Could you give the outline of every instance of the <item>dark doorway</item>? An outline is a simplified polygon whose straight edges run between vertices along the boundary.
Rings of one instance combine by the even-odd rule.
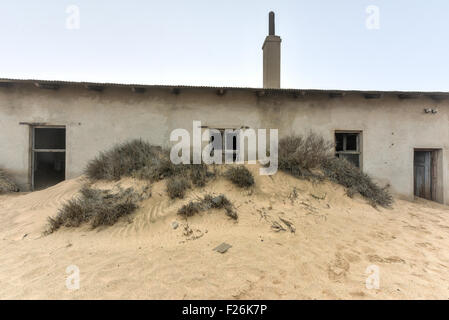
[[[414,150],[414,195],[423,198],[430,200],[436,200],[437,169],[436,162],[436,158],[437,152],[430,150]]]
[[[33,127],[32,138],[32,190],[39,190],[47,188],[65,180],[65,169],[66,147],[66,131],[65,127]]]

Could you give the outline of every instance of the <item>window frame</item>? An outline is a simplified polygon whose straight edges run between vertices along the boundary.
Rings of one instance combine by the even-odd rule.
[[[221,152],[224,159],[223,160],[225,161],[226,154],[232,154],[233,159],[234,163],[238,158],[238,150],[233,148],[231,149],[226,148],[228,147],[226,143],[226,136],[225,131],[228,130],[240,130],[237,128],[226,128],[220,127],[222,128],[214,128],[214,129],[219,131],[221,135],[222,139],[222,149],[214,149],[213,152],[217,151]],[[210,134],[209,135],[209,143],[213,143],[214,142],[210,139],[214,136]],[[238,140],[239,139],[239,135],[238,135],[234,137]]]
[[[363,131],[361,130],[334,130],[335,155],[337,157],[342,154],[354,155],[358,155],[358,156],[359,167],[361,171],[363,167],[363,156],[362,158],[363,150]],[[347,139],[346,135],[350,135],[348,134],[356,134],[357,139],[356,143],[357,147],[357,151],[351,150],[346,150]],[[346,134],[343,138],[343,150],[341,151],[337,151],[337,134]]]

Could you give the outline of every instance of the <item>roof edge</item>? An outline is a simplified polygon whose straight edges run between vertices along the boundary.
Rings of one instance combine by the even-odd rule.
[[[349,93],[358,94],[386,94],[401,95],[399,94],[410,95],[449,96],[449,91],[412,91],[366,90],[329,89],[297,88],[272,88],[250,87],[240,87],[218,86],[172,85],[137,84],[123,83],[97,82],[71,81],[59,80],[28,79],[0,78],[0,83],[18,83],[41,84],[80,86],[116,87],[140,88],[164,88],[171,89],[175,88],[196,89],[216,89],[239,90],[265,91],[270,92],[300,92],[323,93],[327,93],[331,94],[338,93],[345,94]]]

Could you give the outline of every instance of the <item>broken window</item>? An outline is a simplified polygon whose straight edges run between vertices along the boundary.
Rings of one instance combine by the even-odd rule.
[[[361,141],[361,132],[336,132],[335,134],[336,156],[342,158],[346,159],[357,167],[361,168],[361,147],[360,149]]]

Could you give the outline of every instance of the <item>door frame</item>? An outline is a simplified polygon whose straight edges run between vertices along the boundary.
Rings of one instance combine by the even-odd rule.
[[[415,162],[414,160],[415,152],[430,152],[430,188],[430,198],[429,200],[442,203],[444,202],[442,188],[443,188],[442,161],[442,148],[414,148],[413,151],[413,196],[415,196],[415,192],[414,188],[415,184]]]
[[[30,137],[29,160],[30,158],[29,165],[29,175],[31,192],[35,190],[34,182],[35,183],[34,179],[35,157],[35,153],[40,152],[65,152],[65,169],[66,171],[67,159],[67,130],[65,125],[30,125]],[[65,129],[65,149],[35,149],[35,129]],[[66,176],[66,172],[64,172],[64,176]]]

